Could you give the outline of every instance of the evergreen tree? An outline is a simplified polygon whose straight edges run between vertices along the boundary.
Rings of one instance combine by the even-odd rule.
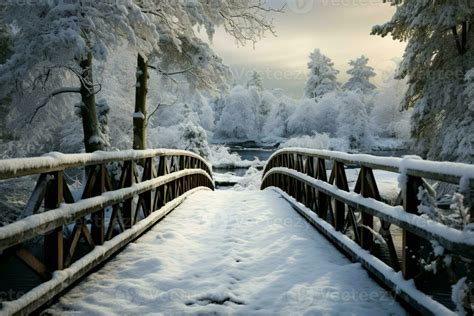
[[[384,36],[391,34],[394,40],[407,41],[404,57],[398,71],[397,78],[408,78],[409,87],[402,104],[403,108],[413,107],[412,126],[412,135],[416,140],[415,149],[423,156],[432,159],[473,161],[472,147],[462,145],[471,143],[474,112],[468,106],[468,100],[464,92],[466,85],[465,79],[467,71],[474,67],[474,50],[472,45],[474,38],[473,24],[474,18],[474,8],[468,0],[435,2],[418,0],[408,1],[396,1],[397,9],[390,22],[373,27],[372,34]]]
[[[256,71],[253,71],[247,83],[247,88],[254,87],[261,91],[262,89],[263,91],[263,85],[262,78],[260,73]]]
[[[376,87],[370,82],[370,78],[374,77],[376,75],[373,68],[367,65],[369,59],[363,55],[357,59],[349,61],[349,65],[353,67],[346,72],[351,76],[347,82],[343,85],[343,89],[346,90],[356,91],[359,90],[363,93],[369,93],[373,91]]]
[[[339,72],[333,68],[334,64],[330,59],[321,53],[319,49],[315,49],[310,55],[310,62],[308,63],[308,67],[310,70],[310,74],[304,90],[304,93],[307,98],[317,98],[331,91],[338,90],[340,85],[337,81],[337,77],[336,77]]]

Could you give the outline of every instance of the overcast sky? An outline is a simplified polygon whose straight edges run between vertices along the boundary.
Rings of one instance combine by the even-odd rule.
[[[238,81],[245,82],[249,72],[256,70],[261,71],[264,81],[265,88],[282,88],[295,97],[301,97],[306,79],[308,56],[315,48],[319,48],[322,52],[333,60],[336,68],[340,71],[339,78],[342,83],[347,79],[348,61],[363,54],[369,57],[369,64],[380,74],[385,70],[394,68],[394,58],[402,57],[405,44],[394,41],[389,37],[384,38],[370,35],[372,26],[388,21],[395,11],[394,7],[379,0],[267,0],[268,6],[277,7],[286,2],[285,12],[281,14],[272,14],[277,37],[268,34],[266,38],[257,43],[254,48],[250,45],[243,47],[238,47],[234,40],[222,30],[218,30],[214,38],[212,46],[216,53],[223,58],[225,63],[231,67]],[[373,81],[377,84],[381,80],[380,76]]]

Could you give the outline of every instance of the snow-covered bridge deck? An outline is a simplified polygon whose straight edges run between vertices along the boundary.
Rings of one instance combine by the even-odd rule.
[[[250,192],[216,191],[200,191],[192,195],[158,225],[122,252],[99,271],[89,276],[67,294],[61,297],[59,302],[47,311],[61,313],[65,311],[100,314],[147,314],[151,313],[176,314],[270,314],[357,314],[361,315],[404,314],[403,310],[390,294],[377,285],[358,263],[352,263],[300,216],[279,194],[272,190]]]

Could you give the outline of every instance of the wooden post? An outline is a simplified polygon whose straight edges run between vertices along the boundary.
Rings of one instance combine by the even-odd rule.
[[[153,203],[152,195],[152,191],[150,190],[151,191],[144,192],[141,197],[143,204],[144,209],[143,212],[145,216],[147,216],[153,211],[152,207]],[[142,177],[142,182],[153,179],[153,170],[154,166],[153,162],[153,158],[147,158],[145,161],[145,165]]]
[[[123,188],[131,187],[135,181],[135,163],[132,159],[131,161],[126,161],[122,173],[122,178],[121,183]],[[130,229],[133,225],[133,221],[134,217],[133,210],[133,199],[128,199],[123,202],[123,218],[125,229]]]
[[[339,190],[343,190],[348,192],[349,190],[347,179],[344,168],[344,164],[335,160],[333,168],[335,176],[335,184]],[[341,202],[336,199],[335,204],[335,228],[337,231],[341,231],[344,229],[345,219],[345,204]]]
[[[373,229],[373,216],[362,212],[361,216],[362,218],[362,225],[364,226],[361,230],[361,247],[367,250],[371,250],[373,243],[373,239],[372,232],[368,229]],[[373,178],[373,173],[371,169],[366,167],[362,166],[360,172],[360,194],[364,197],[369,198],[375,198],[376,193],[372,189],[370,184]]]
[[[402,271],[405,278],[408,279],[414,278],[420,272],[419,259],[419,254],[421,245],[419,237],[403,229],[402,267]],[[423,184],[422,179],[417,177],[407,176],[407,181],[404,193],[403,204],[405,211],[413,214],[417,214],[419,202],[417,198],[418,190]]]
[[[105,233],[105,223],[104,210],[103,209],[91,214],[91,222],[92,220],[91,229],[91,235],[95,245],[101,245],[104,243]],[[92,192],[92,196],[99,196],[105,191],[106,181],[106,176],[107,170],[105,165],[101,163],[96,170],[96,179],[94,184],[94,188]]]
[[[318,192],[318,212],[317,212],[319,217],[325,220],[327,219],[327,214],[329,206],[329,197],[325,194],[319,191]],[[327,176],[326,171],[325,160],[321,158],[318,158],[317,163],[317,179],[327,182]]]
[[[44,248],[45,266],[51,271],[64,269],[64,246],[63,227],[61,226],[44,235]],[[62,170],[48,174],[51,178],[48,184],[44,202],[45,212],[49,210],[58,208],[63,200],[63,183],[64,179]]]

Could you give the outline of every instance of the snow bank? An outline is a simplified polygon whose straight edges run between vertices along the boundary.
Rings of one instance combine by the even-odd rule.
[[[223,169],[244,168],[248,168],[253,166],[256,167],[260,167],[265,164],[257,158],[253,161],[247,160],[242,160],[240,156],[236,153],[231,153],[229,148],[223,146],[215,145],[211,147],[209,159],[210,163],[214,168]]]

